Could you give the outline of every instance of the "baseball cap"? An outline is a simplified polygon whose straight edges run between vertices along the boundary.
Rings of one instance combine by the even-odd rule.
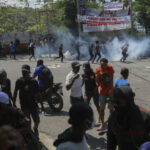
[[[9,98],[7,94],[3,92],[0,91],[0,103],[7,104],[9,104]]]
[[[72,68],[80,67],[81,65],[79,62],[75,61],[76,62],[72,62],[71,67],[72,65]]]
[[[22,66],[22,71],[25,71],[30,73],[30,66],[25,64],[25,65]]]
[[[83,64],[83,69],[90,69],[91,68],[89,63],[87,62]]]

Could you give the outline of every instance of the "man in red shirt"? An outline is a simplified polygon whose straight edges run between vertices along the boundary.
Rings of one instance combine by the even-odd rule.
[[[95,76],[96,74],[96,80],[98,85],[100,89],[100,119],[101,123],[98,129],[97,130],[99,131],[103,129],[104,129],[104,114],[105,108],[108,98],[110,99],[111,96],[113,91],[113,78],[114,70],[112,66],[108,64],[108,60],[106,58],[102,58],[100,61],[100,66],[97,68],[96,69]],[[110,102],[108,105],[108,107],[110,111],[110,114],[113,110],[113,106]]]

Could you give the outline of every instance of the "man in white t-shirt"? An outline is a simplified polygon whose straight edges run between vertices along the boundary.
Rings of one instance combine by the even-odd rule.
[[[90,129],[92,127],[93,121],[93,113],[92,108],[88,105],[84,103],[77,103],[73,105],[72,106],[69,111],[69,118],[68,123],[71,124],[71,127],[67,129],[62,133],[58,135],[58,137],[54,142],[54,146],[58,147],[55,149],[57,150],[89,150],[89,147],[86,140],[85,135],[86,130]]]
[[[66,80],[66,88],[67,90],[71,90],[70,97],[70,101],[72,105],[79,102],[83,102],[83,99],[82,86],[83,85],[81,77],[79,73],[80,68],[81,64],[78,63],[80,62],[72,62],[71,67],[72,65],[72,71],[67,75]]]

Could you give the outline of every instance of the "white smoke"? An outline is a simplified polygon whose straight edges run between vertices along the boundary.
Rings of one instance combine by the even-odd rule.
[[[55,27],[54,29],[53,29],[56,40],[52,43],[48,45],[49,44],[45,44],[45,45],[41,47],[37,47],[35,53],[36,57],[40,57],[43,55],[49,55],[50,57],[54,55],[58,55],[58,51],[60,43],[61,44],[63,44],[63,50],[65,58],[68,59],[72,60],[77,58],[77,43],[79,43],[79,45],[81,60],[88,60],[90,56],[89,55],[89,45],[92,43],[96,44],[95,43],[96,40],[98,40],[101,44],[102,40],[102,39],[92,35],[92,36],[87,33],[82,33],[81,37],[80,35],[80,40],[79,38],[74,36],[70,31],[70,30],[65,28],[61,29]],[[121,40],[116,37],[111,40],[105,41],[105,48],[104,46],[101,50],[101,55],[111,61],[119,61],[122,56],[122,52],[121,47],[126,43],[130,44],[129,45],[128,50],[128,56],[127,60],[136,59],[140,57],[150,56],[150,38],[148,37],[142,37],[138,39],[132,38],[126,35]]]
[[[150,38],[146,37],[142,37],[138,39],[133,38],[126,36],[125,36],[123,40],[120,41],[117,37],[113,39],[113,40],[109,42],[109,40],[106,44],[106,48],[107,52],[106,57],[110,60],[118,61],[122,56],[122,52],[121,47],[126,43],[130,44],[129,45],[128,50],[128,55],[129,55],[127,59],[129,60],[133,60],[139,58],[146,57],[150,56]]]
[[[35,57],[37,57],[38,58],[48,54],[50,55],[51,54],[51,50],[48,45],[49,44],[45,44],[41,46],[37,46],[35,52]]]

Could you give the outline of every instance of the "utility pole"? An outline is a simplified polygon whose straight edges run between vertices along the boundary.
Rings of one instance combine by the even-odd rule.
[[[131,23],[131,35],[133,35],[133,10],[132,12],[133,5],[133,1],[131,0],[130,5],[130,11]]]
[[[76,0],[77,4],[77,15],[80,15],[80,6],[79,1],[81,0]],[[78,21],[78,36],[80,40],[81,27],[79,19]]]
[[[46,18],[47,22],[46,20],[47,24],[47,34],[49,34],[49,16],[48,5],[47,3],[46,10]]]
[[[40,5],[37,3],[35,3],[35,17],[37,26],[37,30],[38,34],[39,32],[38,22],[40,25],[40,18],[38,21],[38,14],[39,16],[38,11],[38,9],[37,11],[36,5]]]
[[[78,54],[77,58],[79,61],[80,57],[80,41],[81,31],[81,27],[79,19],[78,22],[78,40],[76,44],[77,44],[77,54]],[[77,8],[77,18],[78,16],[79,14],[80,16],[80,2],[83,0],[76,0]]]

